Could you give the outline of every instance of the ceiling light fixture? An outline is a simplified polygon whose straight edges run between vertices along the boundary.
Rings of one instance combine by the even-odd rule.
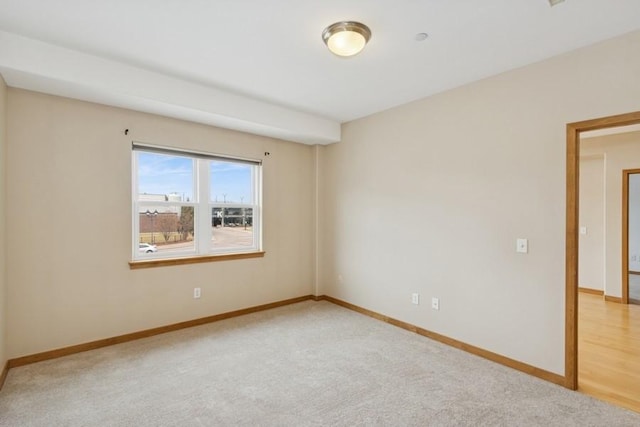
[[[339,56],[346,57],[352,56],[358,54],[365,46],[371,37],[371,31],[367,26],[361,23],[352,21],[342,21],[333,24],[324,29],[322,36],[323,41],[331,52]]]
[[[565,1],[566,0],[547,0],[549,1],[549,5],[552,7]]]

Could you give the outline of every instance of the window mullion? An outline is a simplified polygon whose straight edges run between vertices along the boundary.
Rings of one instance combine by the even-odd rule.
[[[209,161],[204,159],[197,159],[197,181],[196,185],[197,191],[197,229],[196,233],[197,237],[197,241],[198,253],[203,254],[207,254],[210,250],[210,243],[212,238],[211,215],[209,199],[210,190],[209,175]]]

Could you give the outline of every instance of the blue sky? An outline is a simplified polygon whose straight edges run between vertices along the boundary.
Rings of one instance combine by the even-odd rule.
[[[193,200],[194,194],[194,186],[193,179],[195,167],[195,161],[190,158],[138,151],[138,185],[139,193],[156,194],[164,194],[177,193],[183,195],[183,200]],[[251,193],[251,165],[230,162],[210,161],[210,201],[222,203],[225,199],[229,203],[250,203]]]

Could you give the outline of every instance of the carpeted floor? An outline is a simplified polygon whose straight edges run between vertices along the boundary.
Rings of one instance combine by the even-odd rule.
[[[624,410],[457,350],[329,303],[310,301],[289,306],[40,363],[12,369],[0,394],[0,426],[351,426],[356,425],[399,426],[640,426],[640,414]]]

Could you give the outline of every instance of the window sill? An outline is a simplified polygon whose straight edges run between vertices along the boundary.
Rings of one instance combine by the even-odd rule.
[[[258,258],[264,257],[265,253],[264,251],[256,251],[258,252],[237,253],[214,255],[190,257],[178,258],[171,258],[148,260],[129,261],[130,269],[139,269],[169,266],[191,264],[210,262],[224,261],[241,259]]]

